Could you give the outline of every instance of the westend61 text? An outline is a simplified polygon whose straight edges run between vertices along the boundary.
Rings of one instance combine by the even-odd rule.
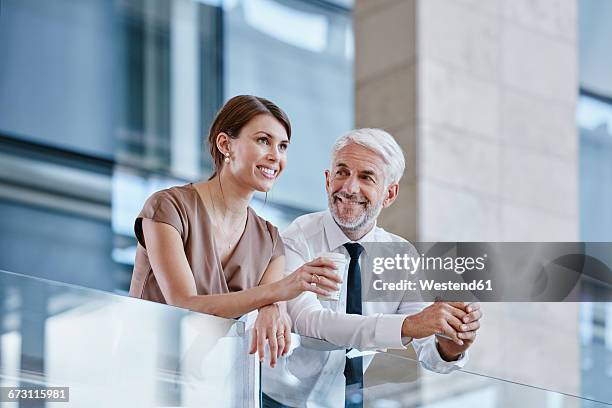
[[[492,291],[492,285],[491,280],[474,280],[470,282],[454,282],[450,281],[446,282],[437,282],[433,280],[418,280],[419,288],[422,291]],[[380,291],[384,291],[388,290],[393,291],[412,291],[417,290],[417,281],[402,280],[398,282],[384,282],[381,280],[375,280],[373,283],[374,290]]]

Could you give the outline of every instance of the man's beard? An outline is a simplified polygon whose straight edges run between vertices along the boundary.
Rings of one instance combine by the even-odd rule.
[[[342,192],[338,192],[330,195],[328,195],[328,206],[333,218],[338,225],[343,228],[352,231],[357,231],[366,226],[370,225],[378,216],[382,208],[383,202],[382,200],[373,206],[371,202],[361,195],[355,194],[350,194]],[[361,215],[352,220],[346,220],[342,219],[339,213],[338,213],[334,202],[336,197],[341,197],[344,202],[365,202],[365,208]]]

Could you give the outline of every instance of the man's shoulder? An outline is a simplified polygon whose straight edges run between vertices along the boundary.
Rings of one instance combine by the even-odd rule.
[[[377,228],[376,235],[377,241],[384,242],[398,242],[411,244],[410,241],[409,241],[404,238],[400,236],[387,231],[381,227],[375,227]]]
[[[400,236],[387,231],[380,227],[377,227],[376,242],[382,242],[398,244],[401,244],[405,251],[407,246],[408,250],[414,254],[418,254],[418,251],[412,242]]]
[[[319,212],[305,214],[296,218],[281,234],[283,240],[295,241],[298,240],[307,240],[317,234],[322,233],[324,228],[323,220],[328,211],[321,211]]]

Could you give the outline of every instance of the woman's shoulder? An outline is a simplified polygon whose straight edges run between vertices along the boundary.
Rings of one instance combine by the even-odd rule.
[[[179,198],[184,196],[191,197],[198,193],[193,186],[192,183],[188,183],[188,184],[173,186],[158,191],[153,194],[164,194],[173,197]]]
[[[188,223],[198,215],[198,203],[199,197],[197,191],[189,184],[186,185],[175,186],[156,191],[147,198],[138,217],[139,218],[145,218],[156,219],[156,217],[171,218],[176,221],[173,225],[180,220],[182,224]]]
[[[263,250],[262,254],[269,250],[270,260],[285,254],[283,242],[277,227],[269,221],[258,215],[249,205],[248,210],[250,219],[254,221],[251,224],[250,230],[253,235],[253,238],[257,238],[252,242],[257,242],[257,246]]]
[[[189,197],[189,193],[186,186],[176,186],[157,191],[151,194],[145,202],[141,211],[134,222],[135,234],[142,246],[146,248],[142,231],[142,219],[148,219],[173,226],[179,233],[182,236],[188,233],[191,215],[190,207],[192,206],[193,199]]]
[[[250,219],[253,220],[253,223],[258,230],[267,232],[274,242],[279,236],[278,228],[272,223],[266,219],[258,215],[254,209],[250,205],[247,210],[248,210]]]
[[[155,192],[151,194],[147,200],[147,203],[153,204],[157,204],[161,201],[169,201],[175,204],[186,204],[194,202],[194,198],[197,197],[197,191],[189,184],[185,184],[187,185],[182,185],[169,187]]]

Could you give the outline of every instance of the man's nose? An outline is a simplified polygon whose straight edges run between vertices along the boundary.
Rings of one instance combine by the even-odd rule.
[[[350,176],[350,177],[346,179],[343,185],[343,190],[347,193],[351,194],[358,193],[360,190],[360,186],[359,181],[356,176]]]

